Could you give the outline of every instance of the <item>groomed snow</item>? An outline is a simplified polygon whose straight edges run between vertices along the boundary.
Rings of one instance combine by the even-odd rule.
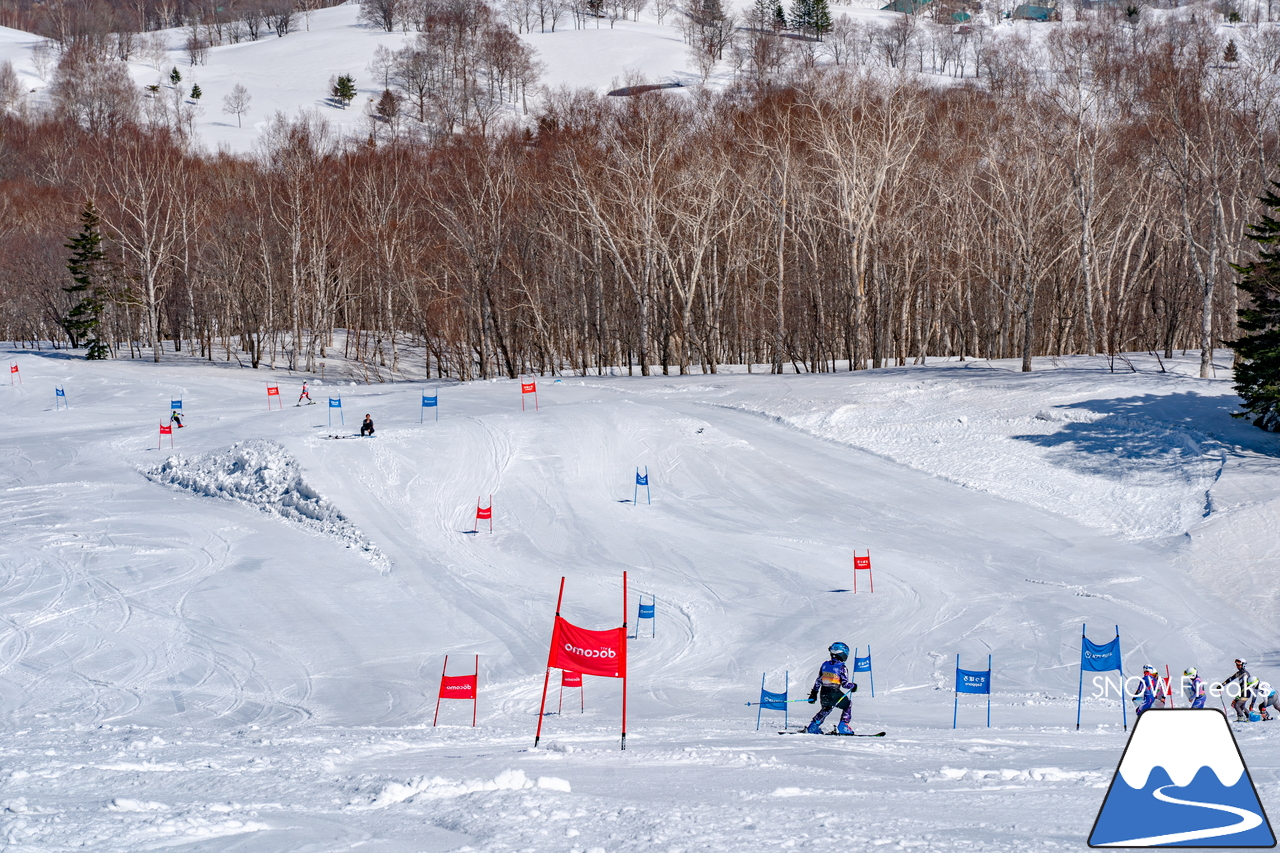
[[[192,851],[733,851],[834,845],[844,849],[1045,850],[1082,847],[1125,744],[1118,697],[1094,698],[1087,679],[1082,731],[1075,732],[1080,624],[1101,642],[1119,625],[1126,668],[1195,665],[1213,680],[1241,653],[1265,680],[1280,682],[1268,627],[1278,615],[1274,580],[1280,439],[1236,419],[1225,355],[1213,380],[1194,378],[1195,355],[1164,362],[1135,356],[1136,372],[1109,372],[1105,359],[1044,360],[1027,376],[1009,362],[965,362],[838,374],[539,377],[539,411],[521,412],[517,382],[354,384],[331,358],[317,400],[339,387],[347,412],[373,414],[376,439],[330,442],[324,405],[267,411],[264,377],[295,396],[303,376],[193,360],[85,362],[62,352],[10,350],[23,384],[0,385],[0,521],[0,835],[14,851],[132,851],[169,846]],[[567,577],[563,615],[589,629],[618,625],[623,570],[630,572],[632,625],[638,592],[657,595],[656,638],[645,623],[630,649],[628,750],[618,751],[619,684],[587,678],[584,713],[553,684],[541,747],[531,749],[557,587]],[[873,649],[876,697],[861,677],[853,725],[885,739],[777,737],[781,713],[754,727],[760,677],[802,699],[832,640]],[[1276,812],[1280,762],[1267,725],[1240,726],[1237,737],[1264,806]],[[471,729],[468,703],[447,700],[431,728],[443,655],[459,675],[480,655],[479,728]],[[993,729],[979,697],[964,697],[951,730],[955,654],[971,669],[994,656]],[[309,522],[338,514],[387,561],[381,572],[346,535],[318,535]],[[173,448],[156,449],[156,424],[180,394],[187,417]],[[851,593],[853,549],[872,551],[876,592]],[[654,504],[631,505],[635,467],[649,466]],[[420,423],[420,390],[439,387],[441,421]],[[476,503],[493,494],[494,532],[472,533]],[[284,499],[264,513],[257,482]],[[65,388],[71,409],[55,411],[54,386]]]

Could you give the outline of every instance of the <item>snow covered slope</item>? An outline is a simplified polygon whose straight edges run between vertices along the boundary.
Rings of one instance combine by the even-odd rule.
[[[819,837],[859,850],[880,843],[991,850],[1082,846],[1123,746],[1118,699],[1085,699],[1083,734],[1074,732],[1080,623],[1100,642],[1120,625],[1127,669],[1148,662],[1220,676],[1242,652],[1264,678],[1280,683],[1273,638],[1277,440],[1233,419],[1229,381],[1192,379],[1190,363],[1135,360],[1139,373],[1108,373],[1103,359],[1047,360],[1028,376],[1003,363],[969,362],[836,375],[540,378],[540,411],[520,412],[518,383],[505,380],[440,387],[441,421],[418,424],[420,383],[312,385],[317,406],[291,407],[302,377],[187,361],[86,363],[57,352],[12,351],[24,384],[0,387],[0,511],[5,537],[0,562],[0,830],[17,850],[135,850],[175,844],[208,851],[373,850],[737,850],[794,846]],[[557,584],[567,577],[564,616],[590,629],[619,624],[622,571],[637,591],[658,597],[657,637],[632,641],[628,752],[617,752],[619,685],[588,678],[585,712],[548,716],[543,750],[530,751]],[[761,672],[780,690],[784,669],[801,698],[829,642],[873,647],[876,697],[860,689],[853,719],[859,731],[889,730],[886,740],[777,738],[778,715],[756,734],[752,708]],[[456,674],[481,655],[480,728],[471,731],[463,703],[445,703],[441,729],[429,728],[444,654]],[[955,654],[969,666],[994,655],[996,696],[989,733],[976,697],[962,701],[960,732],[949,729]],[[1264,725],[1239,735],[1265,807],[1278,804],[1280,761]],[[852,549],[871,549],[877,591],[850,593]],[[180,395],[187,417],[173,448],[157,449],[157,423]],[[631,505],[635,467],[649,466],[654,504]],[[332,442],[368,412],[379,428],[376,439]],[[494,532],[471,533],[476,502],[493,494]],[[262,512],[255,481],[282,494],[285,512]],[[280,381],[287,407],[268,412],[263,380]],[[347,427],[329,427],[326,396],[341,396]],[[71,410],[54,411],[54,386],[65,388]]]

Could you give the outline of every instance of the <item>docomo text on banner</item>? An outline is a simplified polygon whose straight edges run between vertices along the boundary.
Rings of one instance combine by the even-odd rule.
[[[572,654],[584,657],[607,658],[617,658],[617,653],[616,649],[609,648],[585,649],[574,646],[570,643],[566,642],[563,646],[564,650]]]
[[[1125,678],[1122,683],[1111,676],[1095,675],[1092,682],[1094,687],[1093,698],[1112,698],[1117,695],[1124,696],[1131,696],[1137,691],[1142,682],[1142,676],[1135,675]],[[1206,683],[1205,688],[1206,695],[1216,698],[1222,696],[1232,699],[1239,698],[1243,689],[1237,682],[1224,685]],[[1180,676],[1181,690],[1184,696],[1191,684],[1191,678],[1187,676]]]

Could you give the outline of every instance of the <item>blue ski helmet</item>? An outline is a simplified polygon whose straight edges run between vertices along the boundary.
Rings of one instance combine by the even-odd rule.
[[[828,648],[832,659],[838,660],[843,662],[848,660],[850,649],[844,642],[835,642]]]

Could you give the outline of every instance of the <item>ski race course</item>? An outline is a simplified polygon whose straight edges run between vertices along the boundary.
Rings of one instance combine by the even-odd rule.
[[[1118,697],[1084,699],[1080,732],[1075,727],[1082,622],[1098,643],[1120,630],[1126,675],[1149,663],[1222,679],[1242,654],[1255,675],[1278,684],[1280,440],[1228,415],[1237,407],[1224,357],[1215,380],[1195,379],[1196,355],[1110,373],[1105,358],[1046,359],[1027,375],[1013,362],[969,361],[831,375],[537,376],[538,410],[522,411],[518,381],[361,383],[309,377],[315,406],[294,407],[303,376],[194,360],[85,362],[60,351],[8,350],[22,384],[0,386],[0,727],[0,836],[11,851],[433,851],[747,851],[797,849],[1082,850],[1126,742]],[[559,714],[554,676],[540,746],[532,748],[559,581],[565,576],[564,618],[592,630],[620,625],[623,571],[630,577],[629,629],[635,635],[638,595],[656,596],[656,618],[628,643],[628,749],[619,751],[621,684],[587,677],[584,714],[571,690]],[[756,732],[760,680],[803,701],[831,642],[872,649],[876,697],[860,675],[852,726],[885,738],[778,737],[783,715],[768,710]],[[1263,807],[1280,814],[1280,732],[1258,723],[1233,727]],[[951,730],[956,653],[968,669],[994,658],[991,729],[982,697],[961,697],[958,730]],[[446,700],[431,727],[443,657],[462,676],[479,654],[478,727],[468,702]],[[853,591],[853,549],[872,555],[876,592]],[[187,423],[157,449],[158,425],[180,398]],[[653,503],[632,505],[636,469],[648,467]],[[421,395],[438,388],[440,419],[419,424]],[[367,412],[378,427],[374,439],[324,440],[354,433]],[[280,385],[283,408],[268,411],[267,383]],[[813,706],[792,703],[791,725],[807,722]],[[492,496],[493,533],[474,515]],[[59,386],[71,408],[54,409]]]

